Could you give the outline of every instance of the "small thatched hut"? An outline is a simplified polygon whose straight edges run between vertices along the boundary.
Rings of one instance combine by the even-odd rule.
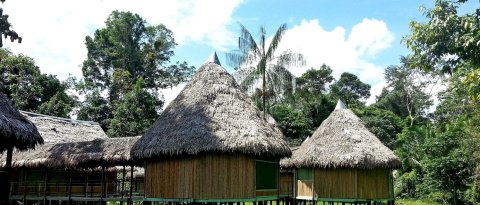
[[[204,64],[181,92],[162,113],[154,124],[134,146],[132,151],[134,159],[145,161],[145,190],[146,200],[159,201],[208,202],[232,202],[273,200],[278,199],[279,193],[278,181],[279,173],[279,159],[285,156],[290,156],[291,152],[280,130],[273,124],[268,123],[247,95],[241,91],[235,80],[218,63],[218,59],[215,55],[212,60]]]
[[[393,186],[391,173],[392,169],[400,167],[401,163],[391,150],[382,144],[382,142],[367,129],[356,115],[339,101],[337,107],[308,140],[302,143],[299,149],[294,151],[291,158],[282,159],[281,166],[285,168],[296,168],[296,179],[295,194],[297,199],[327,201],[357,202],[362,201],[393,201]]]
[[[0,153],[3,153],[6,149],[5,171],[0,171],[0,204],[9,200],[8,189],[10,183],[9,178],[10,180],[9,173],[12,159],[13,149],[22,150],[33,149],[39,144],[43,144],[43,140],[34,124],[33,124],[23,116],[19,112],[12,104],[6,95],[0,92]]]

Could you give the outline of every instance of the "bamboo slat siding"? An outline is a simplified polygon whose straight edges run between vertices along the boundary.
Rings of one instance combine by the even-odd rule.
[[[147,198],[177,198],[200,199],[233,199],[240,198],[242,199],[255,197],[255,160],[243,155],[218,155],[210,154],[208,155],[198,155],[194,157],[186,157],[179,159],[165,159],[158,162],[148,162],[145,168],[146,176],[145,193]]]
[[[345,199],[349,198],[360,199],[384,199],[394,197],[389,192],[389,176],[388,178],[389,170],[387,169],[374,169],[370,170],[366,169],[315,169],[315,193],[317,198],[332,198]]]
[[[313,181],[311,180],[296,180],[297,182],[296,188],[297,192],[297,196],[300,197],[312,197],[313,193],[312,189]]]
[[[293,196],[293,173],[282,173],[281,172],[279,181],[280,187],[280,195],[284,195]]]

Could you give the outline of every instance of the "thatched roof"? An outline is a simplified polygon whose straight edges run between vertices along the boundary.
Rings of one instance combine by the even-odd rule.
[[[107,136],[98,123],[90,121],[83,121],[44,115],[30,112],[20,111],[21,113],[37,127],[45,142],[46,143],[60,143],[73,142],[88,141],[96,139],[104,139],[108,138]]]
[[[365,127],[360,119],[349,109],[342,109],[341,104],[338,109],[334,110],[327,119],[324,120],[320,126],[309,139],[302,143],[299,149],[294,151],[291,158],[281,159],[281,167],[308,167],[331,168],[397,168],[401,166],[401,163],[391,150],[382,144],[382,142]]]
[[[239,153],[264,157],[280,157],[289,156],[291,152],[283,135],[277,127],[262,118],[262,114],[247,95],[240,90],[238,85],[232,76],[225,71],[222,67],[214,63],[205,63],[193,77],[181,92],[162,113],[154,124],[133,147],[133,158],[145,160],[165,156],[194,155],[205,152],[228,153]]]
[[[107,138],[81,142],[57,143],[58,144],[49,143],[44,145],[39,149],[21,152],[16,153],[13,158],[12,167],[28,167],[32,168],[37,167],[46,167],[59,169],[64,168],[95,167],[103,165],[107,166],[122,165],[128,165],[133,163],[130,151],[133,145],[140,137]]]
[[[34,124],[21,115],[18,110],[14,107],[8,97],[2,93],[0,93],[0,153],[12,146],[19,150],[25,150],[35,148],[35,146],[44,142],[42,138]]]

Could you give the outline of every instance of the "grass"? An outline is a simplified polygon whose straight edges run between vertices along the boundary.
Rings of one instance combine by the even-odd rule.
[[[436,203],[422,201],[418,200],[409,200],[403,199],[401,200],[396,200],[396,205],[440,205]]]

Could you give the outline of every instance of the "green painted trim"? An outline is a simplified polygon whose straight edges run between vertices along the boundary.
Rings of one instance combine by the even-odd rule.
[[[259,192],[264,191],[266,192],[271,191],[279,191],[279,189],[277,188],[275,189],[264,189],[256,190],[257,192],[261,191]]]
[[[275,164],[279,164],[279,162],[275,161],[260,160],[258,160],[258,159],[255,161],[261,162]]]
[[[394,200],[394,198],[378,199],[364,199],[348,198],[344,199],[340,198],[318,198],[315,200],[319,201],[336,202],[358,202],[375,201],[385,201]]]
[[[255,201],[255,198],[246,198],[242,199],[202,199],[194,200],[194,202],[206,203],[211,202],[215,202],[213,203],[218,202],[248,202]]]
[[[194,202],[194,200],[190,198],[180,199],[182,198],[174,198],[170,199],[164,198],[144,198],[144,201],[159,202]]]
[[[188,203],[197,202],[203,203],[212,202],[248,202],[259,201],[274,200],[279,199],[279,196],[275,195],[276,196],[259,196],[255,198],[249,198],[229,199],[190,199],[192,198],[186,199],[175,199],[155,198],[144,198],[143,201],[156,202],[190,202]],[[284,195],[287,196],[289,195]]]

